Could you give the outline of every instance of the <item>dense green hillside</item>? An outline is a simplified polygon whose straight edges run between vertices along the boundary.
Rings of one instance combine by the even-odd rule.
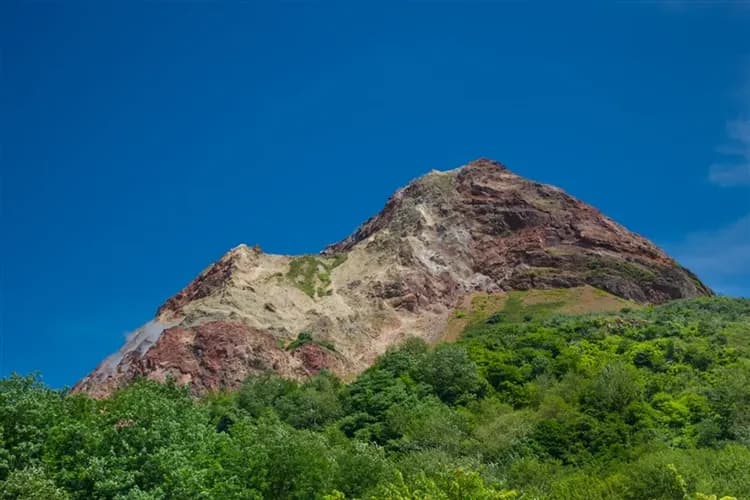
[[[499,311],[489,316],[471,315],[459,340],[432,348],[414,339],[383,356],[373,367],[347,385],[324,373],[301,385],[272,375],[251,379],[235,394],[216,394],[196,402],[182,388],[140,381],[102,402],[49,390],[33,377],[13,377],[0,381],[0,476],[3,498],[130,498],[300,498],[488,499],[505,498],[606,499],[670,499],[722,497],[750,498],[750,301],[720,298],[679,301],[664,306],[590,315],[561,315],[558,300],[525,302],[523,293],[509,295]]]

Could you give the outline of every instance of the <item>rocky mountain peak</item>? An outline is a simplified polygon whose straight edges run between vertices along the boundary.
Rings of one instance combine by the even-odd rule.
[[[515,175],[505,165],[498,161],[490,158],[480,157],[456,169],[456,171],[465,174],[472,172],[476,173],[483,172],[490,175],[496,175],[499,173],[503,173]]]
[[[200,392],[238,384],[249,374],[272,370],[290,377],[305,377],[325,367],[343,376],[361,371],[388,347],[413,334],[432,342],[443,337],[452,310],[475,294],[502,294],[509,290],[592,287],[635,302],[658,303],[677,298],[711,294],[709,289],[656,246],[556,187],[524,179],[494,160],[477,159],[457,169],[429,172],[392,194],[382,211],[362,224],[352,235],[314,255],[291,256],[266,254],[259,247],[237,246],[198,275],[191,283],[161,306],[153,320],[134,332],[119,352],[109,358],[77,385],[75,389],[102,396],[139,374],[161,380],[171,376]]]

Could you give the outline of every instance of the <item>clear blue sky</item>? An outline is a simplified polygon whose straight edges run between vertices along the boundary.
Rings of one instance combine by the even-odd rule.
[[[123,343],[123,334],[151,318],[157,306],[232,246],[244,241],[275,253],[315,252],[352,231],[360,222],[380,209],[391,191],[430,169],[451,169],[481,155],[496,158],[524,176],[560,186],[674,253],[720,292],[750,295],[750,9],[737,3],[625,2],[562,8],[533,2],[513,4],[417,3],[385,6],[221,4],[158,2],[138,6],[136,2],[10,2],[0,7],[2,33],[2,313],[0,337],[0,375],[39,369],[52,386],[72,384]]]

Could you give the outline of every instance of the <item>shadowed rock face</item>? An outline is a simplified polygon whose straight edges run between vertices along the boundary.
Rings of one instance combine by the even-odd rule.
[[[362,225],[352,236],[327,248],[325,254],[345,252],[361,244],[398,251],[404,246],[403,241],[414,237],[423,243],[422,257],[438,267],[451,268],[458,260],[475,274],[490,279],[485,286],[506,289],[569,287],[589,284],[634,301],[658,303],[677,298],[711,293],[694,275],[682,267],[652,243],[611,220],[592,207],[570,196],[558,188],[530,181],[512,173],[500,164],[490,160],[478,160],[452,172],[429,174],[396,193],[382,212]],[[405,257],[415,254],[405,247]]]
[[[270,370],[299,379],[326,368],[344,376],[361,371],[389,346],[412,334],[433,342],[440,338],[452,308],[470,293],[520,289],[595,286],[623,298],[645,303],[659,303],[678,298],[712,294],[709,289],[651,242],[633,233],[558,188],[526,180],[494,161],[481,159],[449,172],[431,172],[393,194],[382,211],[344,240],[328,247],[318,256],[286,256],[266,254],[243,245],[233,249],[160,307],[154,320],[135,332],[120,352],[111,356],[74,388],[102,397],[138,375],[163,380],[169,377],[191,385],[196,392],[237,386],[245,376]],[[312,334],[313,341],[291,349],[285,348],[303,331]]]

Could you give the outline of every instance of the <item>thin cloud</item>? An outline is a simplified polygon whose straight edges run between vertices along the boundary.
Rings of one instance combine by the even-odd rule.
[[[719,149],[719,152],[728,157],[734,158],[732,160],[712,164],[709,169],[709,180],[722,187],[743,186],[750,186],[750,120],[735,120],[727,124],[727,132],[730,144]]]
[[[718,292],[734,295],[750,296],[750,213],[733,223],[717,230],[694,233],[686,237],[683,241],[671,246],[672,252],[679,262],[689,268]]]
[[[620,0],[619,3],[628,4],[655,4],[664,12],[668,14],[680,14],[689,13],[699,9],[714,8],[719,7],[730,8],[736,11],[746,11],[750,6],[746,0]]]

